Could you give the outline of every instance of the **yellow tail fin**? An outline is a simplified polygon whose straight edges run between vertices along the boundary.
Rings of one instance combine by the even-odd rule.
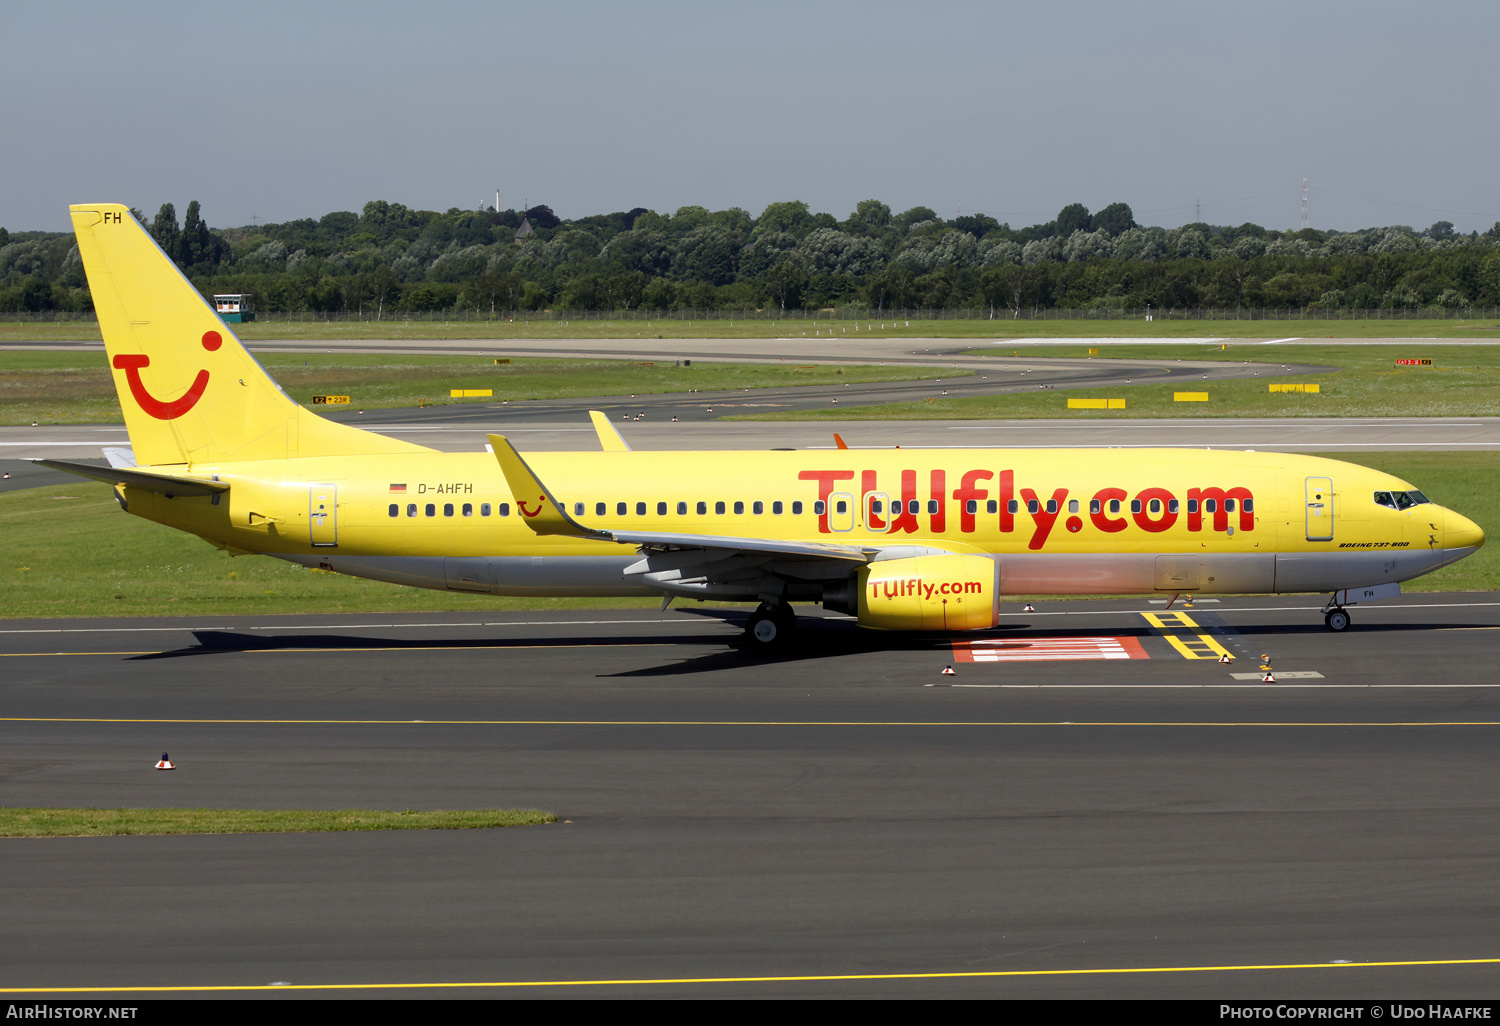
[[[141,465],[193,464],[282,458],[431,451],[423,447],[323,419],[300,407],[282,391],[123,205],[117,204],[79,204],[69,209],[137,464]]]

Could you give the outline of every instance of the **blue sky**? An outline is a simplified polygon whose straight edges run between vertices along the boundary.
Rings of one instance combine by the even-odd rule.
[[[381,199],[434,210],[490,204],[547,203],[564,218],[631,208],[742,207],[757,216],[768,202],[797,199],[842,218],[862,199],[989,215],[1018,226],[1049,220],[1066,203],[1131,203],[1139,222],[1171,226],[1195,220],[1297,227],[1303,176],[1309,179],[1310,224],[1327,230],[1451,220],[1464,232],[1500,222],[1494,106],[1500,89],[1493,53],[1500,5],[1490,2],[1113,2],[631,2],[478,3],[464,0],[113,4],[57,1],[9,8],[3,18],[4,178],[0,183],[0,224],[12,230],[66,230],[68,202],[116,200],[146,209],[198,199],[215,227],[315,216]]]

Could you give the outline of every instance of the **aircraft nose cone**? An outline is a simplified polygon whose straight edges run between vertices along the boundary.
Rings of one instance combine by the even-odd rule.
[[[1451,510],[1444,510],[1443,530],[1444,548],[1478,548],[1485,543],[1485,532],[1473,521]]]

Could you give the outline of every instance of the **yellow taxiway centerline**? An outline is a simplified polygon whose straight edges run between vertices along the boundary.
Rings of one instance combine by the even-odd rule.
[[[301,984],[174,986],[26,988],[0,988],[0,994],[153,993],[281,991],[391,990],[626,986],[701,984],[1007,978],[1187,973],[1221,973],[1254,971],[1434,966],[1491,965],[1500,963],[1500,958],[1459,959],[1192,966],[1055,969],[944,972],[719,977],[687,977],[628,979],[403,983]]]

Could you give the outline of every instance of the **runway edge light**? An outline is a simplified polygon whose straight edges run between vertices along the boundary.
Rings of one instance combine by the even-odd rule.
[[[155,769],[160,770],[174,770],[175,766],[170,760],[167,752],[163,752],[160,760],[155,765]]]

